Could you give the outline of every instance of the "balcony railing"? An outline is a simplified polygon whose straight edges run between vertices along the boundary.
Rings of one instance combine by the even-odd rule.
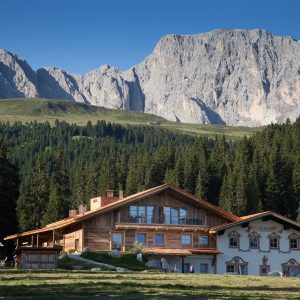
[[[126,217],[117,218],[115,222],[121,223],[125,222],[123,223],[143,224],[157,224],[178,225],[205,225],[202,219],[192,218],[184,218],[180,219],[177,223],[171,223],[164,221],[167,219],[163,216],[158,217],[136,216],[130,216]]]

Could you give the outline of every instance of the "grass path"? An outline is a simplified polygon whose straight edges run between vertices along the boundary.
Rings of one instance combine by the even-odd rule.
[[[221,299],[299,299],[300,295],[300,278],[285,278],[242,276],[216,275],[184,274],[164,274],[138,273],[122,274],[107,272],[96,274],[90,272],[84,271],[69,272],[65,271],[45,272],[0,271],[0,299],[104,299]]]

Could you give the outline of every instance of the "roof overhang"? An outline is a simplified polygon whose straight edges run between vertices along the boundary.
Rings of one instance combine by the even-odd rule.
[[[231,223],[219,226],[208,231],[211,233],[218,233],[219,235],[223,234],[225,230],[236,226],[240,226],[240,225],[244,227],[248,226],[250,222],[256,220],[261,219],[264,221],[272,220],[283,225],[285,230],[292,228],[293,229],[300,231],[300,223],[297,222],[271,211],[268,211],[260,213],[254,215],[242,217],[240,221],[238,221]]]
[[[129,223],[125,223],[121,222],[123,223],[115,223],[115,229],[137,229],[152,230],[159,231],[157,230],[168,231],[175,231],[192,232],[196,232],[194,231],[201,232],[207,232],[209,231],[209,227],[200,225],[185,225],[165,224],[149,224]]]
[[[127,205],[146,198],[157,194],[163,192],[169,192],[175,195],[179,196],[186,201],[192,202],[196,205],[198,205],[208,210],[213,212],[218,215],[230,222],[234,222],[240,220],[240,218],[225,210],[212,204],[193,195],[181,189],[169,184],[164,184],[135,194],[124,198],[93,211],[89,211],[81,215],[79,215],[74,218],[57,221],[57,222],[50,224],[43,228],[7,236],[4,240],[10,240],[32,235],[37,234],[51,232],[55,230],[64,228],[75,224],[79,224],[86,220],[103,213],[109,212],[122,206]]]
[[[32,247],[20,246],[15,249],[14,253],[17,254],[21,252],[40,252],[47,253],[51,252],[58,253],[64,248],[60,247]]]
[[[216,255],[221,253],[219,250],[215,249],[183,249],[165,248],[142,248],[142,253],[150,255],[156,255],[175,256],[181,256],[200,255]]]

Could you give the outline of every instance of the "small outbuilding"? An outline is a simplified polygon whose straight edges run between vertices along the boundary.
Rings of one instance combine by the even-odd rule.
[[[16,264],[18,269],[56,269],[57,265],[57,258],[59,253],[62,249],[62,247],[21,247],[16,248],[15,253],[16,260]]]
[[[5,252],[5,247],[0,241],[0,260],[1,260],[5,258],[6,250]]]

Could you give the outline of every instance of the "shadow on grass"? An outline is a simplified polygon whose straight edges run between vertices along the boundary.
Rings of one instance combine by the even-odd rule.
[[[5,299],[63,299],[67,298],[74,299],[100,299],[108,299],[112,298],[117,299],[274,299],[275,294],[277,299],[299,299],[300,287],[284,287],[284,288],[260,286],[261,287],[249,287],[245,286],[241,287],[211,285],[199,286],[191,286],[180,284],[156,284],[133,282],[127,282],[125,278],[122,282],[110,282],[112,281],[100,282],[90,281],[82,283],[78,282],[74,283],[48,284],[20,284],[12,286],[0,283],[0,298],[5,296]],[[98,280],[94,276],[91,280]]]

